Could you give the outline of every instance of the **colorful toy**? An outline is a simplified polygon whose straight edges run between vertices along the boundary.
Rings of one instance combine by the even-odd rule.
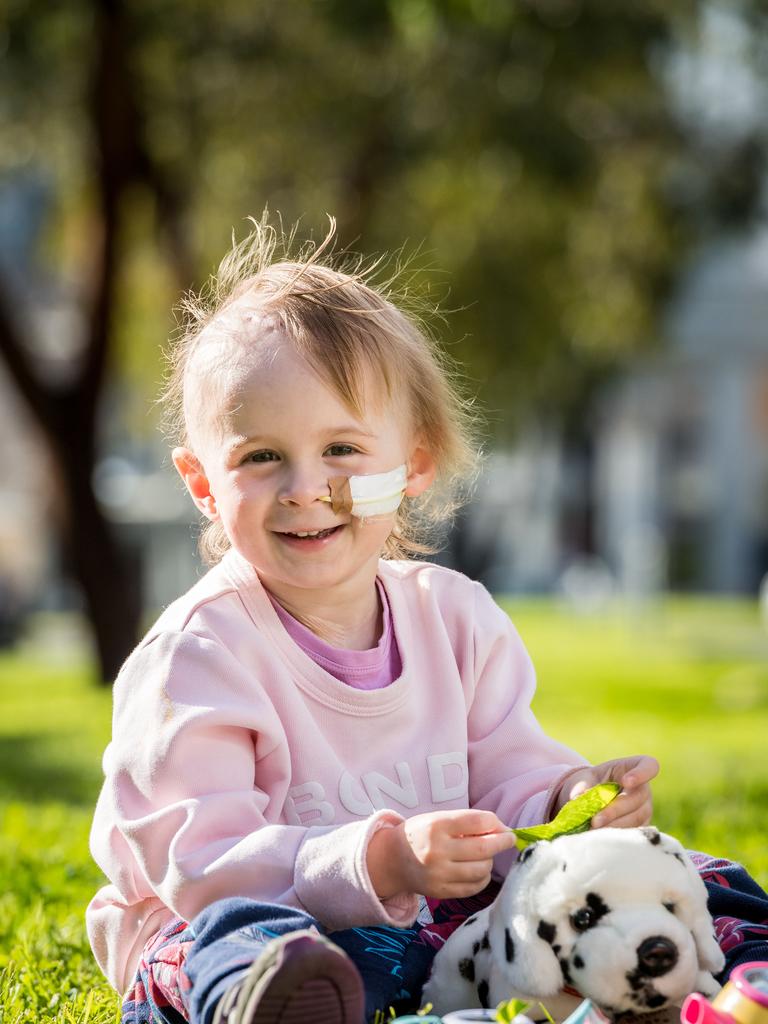
[[[442,1024],[497,1024],[496,1010],[471,1008],[469,1009],[459,1010],[448,1013],[442,1019]],[[523,1024],[523,1022],[516,1021],[516,1024]],[[534,1024],[529,1021],[528,1024]]]
[[[681,1007],[681,1024],[768,1024],[768,962],[749,962],[735,968],[726,984],[711,1002],[698,992],[688,996]]]
[[[562,1024],[609,1024],[609,1018],[599,1010],[591,1000],[587,999],[582,1001],[569,1017]]]
[[[502,1003],[495,1009],[470,1008],[451,1012],[442,1017],[421,1013],[397,1017],[391,1024],[536,1024],[551,1018],[545,1006],[539,1002],[537,1009],[522,1001],[511,1000],[510,1003],[518,1003],[521,1009],[511,1014],[502,1012],[508,1009],[509,1004]],[[610,1024],[610,1019],[601,1012],[589,999],[582,1001],[562,1024]]]

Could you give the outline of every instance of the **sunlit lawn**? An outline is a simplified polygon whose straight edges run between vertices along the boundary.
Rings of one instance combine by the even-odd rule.
[[[760,623],[756,606],[747,602],[686,602],[669,602],[661,608],[584,618],[548,603],[507,603],[508,607],[535,659],[540,680],[536,709],[547,730],[595,760],[643,750],[656,755],[664,766],[656,790],[657,823],[690,846],[740,859],[764,885],[768,884],[768,843],[764,840],[768,805],[767,743],[768,731],[768,632]],[[65,663],[40,638],[20,652],[0,657],[0,1022],[106,1023],[115,1021],[116,1001],[91,960],[83,930],[83,907],[101,879],[87,856],[87,832],[100,777],[100,755],[109,733],[110,695],[90,685],[85,662],[71,655]]]
[[[768,628],[761,623],[755,603],[686,601],[670,601],[662,607],[598,618],[578,618],[547,605],[508,606],[534,658],[540,682],[535,708],[548,731],[595,761],[635,752],[653,753],[663,769],[654,787],[657,825],[677,835],[688,847],[740,859],[765,887],[768,883],[768,649]]]

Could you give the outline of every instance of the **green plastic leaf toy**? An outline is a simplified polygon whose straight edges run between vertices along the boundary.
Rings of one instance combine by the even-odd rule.
[[[518,849],[522,850],[533,843],[542,840],[551,841],[559,836],[588,831],[591,820],[597,813],[614,800],[620,791],[620,785],[610,782],[596,785],[565,804],[558,814],[551,822],[525,828],[514,828],[509,830],[515,834]]]
[[[524,1013],[530,1005],[527,1001],[515,998],[499,1003],[495,1012],[495,1021],[499,1024],[511,1024],[518,1015]]]
[[[533,1024],[530,1018],[526,1016],[526,1012],[531,1004],[527,1001],[516,998],[499,1003],[495,1010],[494,1020],[500,1024],[514,1024],[515,1021],[521,1019],[520,1024],[524,1021],[528,1024]],[[539,1002],[538,1006],[549,1024],[555,1024],[555,1021],[543,1003]]]

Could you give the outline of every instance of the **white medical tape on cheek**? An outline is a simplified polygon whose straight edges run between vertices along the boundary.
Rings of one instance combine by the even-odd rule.
[[[363,517],[386,514],[396,511],[402,501],[407,482],[407,471],[404,463],[390,472],[365,476],[351,476],[349,481],[352,498],[352,515]]]
[[[407,471],[404,463],[393,470],[384,473],[345,477],[334,477],[329,480],[331,495],[320,499],[331,502],[334,512],[349,512],[354,516],[362,518],[394,512],[402,502],[407,481]]]

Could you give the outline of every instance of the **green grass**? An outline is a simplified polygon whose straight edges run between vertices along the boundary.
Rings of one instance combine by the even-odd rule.
[[[655,788],[658,824],[690,846],[742,860],[763,885],[768,885],[768,846],[763,822],[768,811],[768,774],[765,768],[768,721],[768,632],[760,624],[756,606],[748,602],[680,601],[634,613],[616,612],[596,618],[579,616],[546,602],[505,602],[533,656],[540,679],[535,708],[547,731],[596,760],[639,751],[657,755],[663,768]],[[71,650],[64,661],[40,638],[21,653],[0,655],[0,1024],[114,1024],[118,1002],[93,963],[84,934],[83,909],[101,879],[87,852],[88,828],[100,780],[100,757],[109,734],[110,693],[93,687],[87,663]]]
[[[691,848],[721,854],[744,863],[765,887],[768,883],[768,844],[765,839],[768,804],[768,631],[760,622],[757,606],[752,602],[687,600],[631,613],[625,611],[594,618],[577,616],[548,604],[505,602],[532,655],[540,682],[534,708],[549,733],[596,761],[633,753],[650,753],[659,759],[662,771],[654,785],[656,823]]]
[[[0,1024],[34,1021],[43,1024],[111,1024],[118,1019],[118,1002],[95,966],[84,932],[83,909],[102,879],[88,852],[88,830],[101,776],[100,759],[110,731],[111,694],[92,685],[89,672],[81,660],[65,667],[36,653],[0,656],[0,967]]]

